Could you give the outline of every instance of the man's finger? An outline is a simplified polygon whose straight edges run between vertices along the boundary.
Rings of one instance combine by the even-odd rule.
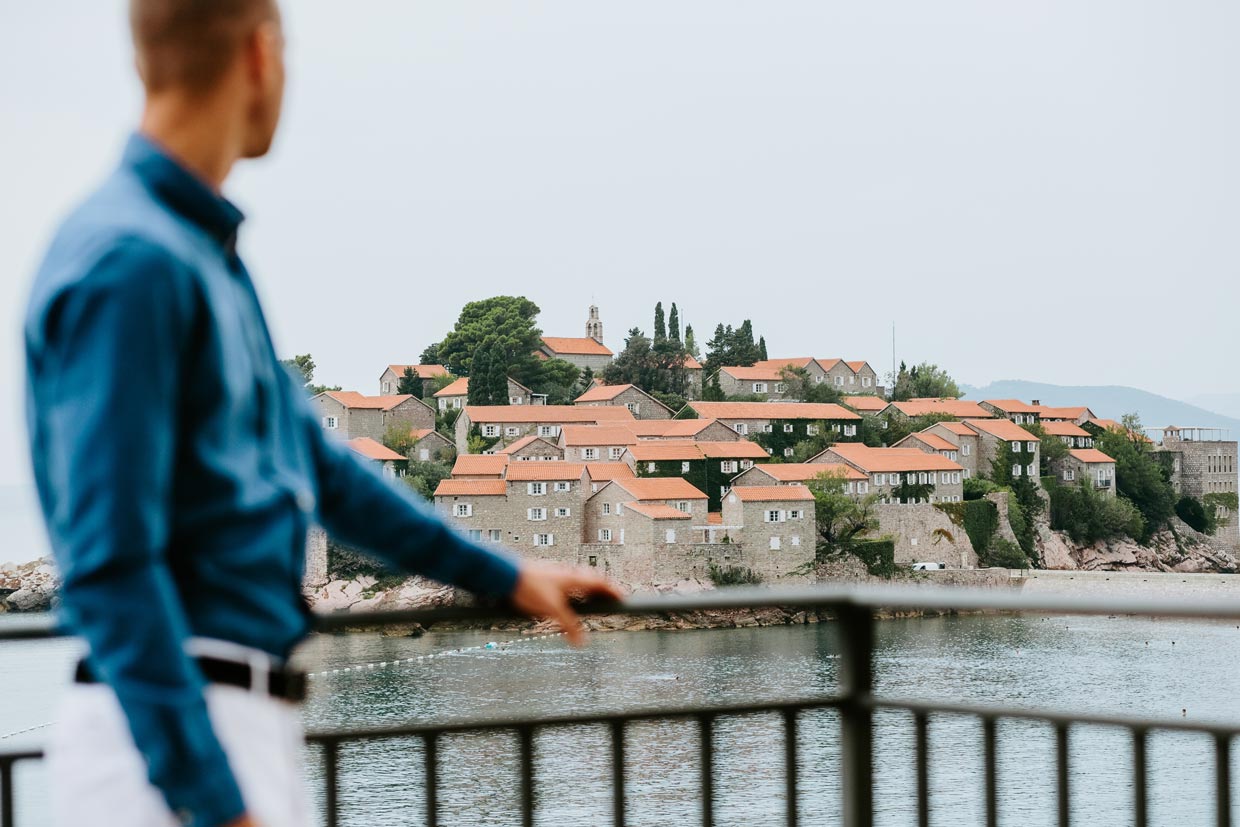
[[[582,646],[586,641],[586,634],[579,618],[566,601],[561,601],[555,606],[552,618],[560,627],[570,644],[574,646]]]

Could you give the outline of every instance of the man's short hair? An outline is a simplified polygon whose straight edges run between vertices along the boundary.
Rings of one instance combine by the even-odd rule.
[[[196,93],[208,92],[227,70],[238,50],[255,27],[278,14],[275,0],[130,0],[130,20],[139,72],[148,91],[160,91],[175,87]]]

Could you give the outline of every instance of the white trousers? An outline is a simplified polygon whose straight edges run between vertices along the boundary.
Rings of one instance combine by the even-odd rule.
[[[136,749],[125,717],[113,691],[104,684],[73,684],[69,688],[47,748],[47,768],[52,800],[53,824],[60,827],[125,825],[129,827],[178,827],[182,823],[169,809],[160,792],[149,782],[145,760]],[[295,706],[267,695],[227,685],[209,685],[205,691],[209,715],[239,785],[250,816],[263,827],[306,827],[311,823],[301,773],[303,734]]]

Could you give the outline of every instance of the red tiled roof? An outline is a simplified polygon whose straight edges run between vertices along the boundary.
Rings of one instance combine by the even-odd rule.
[[[627,505],[627,509],[652,519],[670,519],[687,520],[692,519],[692,515],[663,504],[635,502]]]
[[[692,370],[702,370],[702,365],[696,358],[691,355],[687,355],[684,364],[684,368]]]
[[[930,427],[942,427],[950,432],[959,436],[977,437],[977,433],[962,422],[954,421],[942,421]]]
[[[1090,449],[1079,449],[1071,450],[1069,453],[1073,458],[1086,464],[1109,463],[1114,463],[1115,460],[1098,449],[1088,448]]]
[[[542,342],[546,348],[556,354],[613,356],[613,352],[593,338],[542,337]]]
[[[849,361],[844,363],[855,372],[853,373],[859,372],[863,368],[868,366],[868,363],[864,360],[859,361]]]
[[[707,525],[722,525],[722,512],[710,512],[707,516]]]
[[[716,420],[710,419],[687,419],[683,420],[636,420],[623,425],[639,438],[662,438],[693,437],[711,425]]]
[[[448,370],[444,365],[415,365],[392,364],[387,367],[399,377],[403,377],[405,369],[412,368],[416,376],[421,379],[430,379],[437,376],[450,374]]]
[[[363,409],[390,410],[409,400],[415,398],[411,395],[367,396],[354,391],[327,391],[325,394],[350,409]]]
[[[646,501],[673,500],[690,500],[707,499],[706,495],[682,478],[678,477],[660,478],[637,478],[614,479],[613,484],[618,485],[639,500]]]
[[[608,401],[614,400],[618,396],[628,390],[635,387],[633,384],[625,384],[609,385],[598,383],[586,391],[574,400],[574,402],[585,402]]]
[[[1051,421],[1043,420],[1040,424],[1044,432],[1048,435],[1054,436],[1081,437],[1088,437],[1091,435],[1081,427],[1070,421]]]
[[[762,360],[755,363],[754,367],[770,368],[779,371],[786,367],[801,368],[806,368],[811,362],[816,361],[811,357],[798,357],[796,358],[772,359]]]
[[[701,441],[695,443],[705,457],[709,459],[741,459],[768,460],[770,455],[758,444],[749,440],[738,440],[734,441]]]
[[[825,474],[841,476],[846,480],[858,481],[868,479],[867,475],[848,465],[841,463],[773,463],[755,467],[779,482],[807,482]]]
[[[551,424],[631,421],[635,418],[627,408],[620,406],[608,406],[590,407],[538,405],[496,406],[467,406],[463,409],[471,422],[481,424]]]
[[[495,453],[502,455],[511,455],[525,447],[537,441],[543,441],[551,445],[549,441],[536,435],[530,435],[520,439]]]
[[[502,477],[504,470],[508,465],[509,459],[506,455],[500,454],[487,455],[463,454],[457,457],[451,472],[453,477],[472,476],[493,476],[497,478]]]
[[[735,495],[741,502],[813,501],[814,497],[808,486],[802,485],[781,485],[779,486],[740,486],[734,487],[729,491],[729,496]]]
[[[797,419],[820,420],[860,420],[859,415],[839,405],[832,403],[756,402],[692,402],[689,406],[701,416],[707,418],[734,420],[782,420]]]
[[[434,394],[434,398],[461,396],[466,396],[468,393],[468,387],[469,381],[468,377],[462,377],[449,384]]]
[[[1060,407],[1038,406],[1039,414],[1042,419],[1052,419],[1075,420],[1091,412],[1088,407],[1080,406]]]
[[[632,431],[622,425],[567,425],[562,428],[561,433],[565,446],[577,447],[582,446],[619,446],[636,444],[638,440]]]
[[[928,453],[912,448],[876,448],[857,443],[838,443],[827,451],[834,453],[867,473],[875,473],[921,471],[961,471],[963,467],[937,453]]]
[[[986,403],[1005,413],[1013,414],[1017,413],[1022,414],[1038,414],[1040,411],[1040,406],[1036,406],[1013,399],[999,399],[995,400],[985,400]]]
[[[960,418],[990,418],[994,415],[975,402],[953,399],[941,399],[923,398],[904,401],[893,402],[892,406],[905,415],[912,417],[934,414],[944,414]]]
[[[823,371],[828,372],[843,361],[837,358],[831,359],[814,359]]]
[[[635,476],[633,469],[625,462],[594,462],[585,464],[585,469],[592,482],[607,482],[615,479],[630,478]]]
[[[876,413],[886,409],[890,404],[888,401],[877,396],[871,395],[858,395],[854,396],[846,396],[841,400],[843,404],[859,412],[872,413]]]
[[[929,447],[935,450],[946,450],[953,451],[958,450],[958,446],[950,442],[944,438],[934,433],[922,432],[911,434],[901,442],[911,439],[916,439],[921,441]],[[899,442],[898,444],[892,447],[899,447]]]
[[[443,479],[438,485],[433,496],[502,496],[507,494],[507,484],[502,480]]]
[[[368,437],[359,437],[347,441],[347,446],[356,453],[368,459],[379,461],[405,461],[406,457],[388,448],[381,443]]]
[[[978,420],[971,419],[965,420],[965,424],[978,431],[986,433],[1005,441],[1039,441],[1038,437],[1022,428],[1009,420],[1003,419],[988,419]]]
[[[782,368],[771,367],[755,365],[751,367],[741,366],[728,366],[721,368],[722,372],[726,373],[735,379],[743,381],[755,381],[778,382],[783,380]]]
[[[507,467],[506,479],[511,482],[536,481],[551,481],[580,480],[585,470],[585,466],[579,463],[557,462],[522,462],[510,463]]]
[[[693,441],[669,440],[645,440],[632,445],[628,449],[636,461],[641,462],[668,461],[692,461],[705,459],[701,449]]]

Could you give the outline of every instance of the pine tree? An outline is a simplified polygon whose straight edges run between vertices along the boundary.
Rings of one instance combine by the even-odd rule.
[[[681,341],[680,323],[677,305],[673,303],[670,311],[668,325],[669,329],[668,334],[671,339],[678,342]]]
[[[421,398],[422,396],[422,382],[411,367],[406,367],[398,384],[396,392],[401,395],[409,394]]]
[[[654,327],[654,341],[659,341],[667,338],[667,332],[663,307],[660,301],[655,306]]]
[[[767,346],[764,337],[760,337],[758,345],[758,357],[759,361],[764,361],[768,359]]]
[[[487,356],[488,367],[487,365],[486,382],[489,396],[493,405],[504,405],[509,403],[507,367],[504,349],[498,342],[492,345]],[[482,377],[477,377],[480,382]]]
[[[685,330],[685,336],[684,343],[686,352],[696,359],[699,355],[696,343],[695,336],[692,326],[688,325]]]
[[[488,383],[489,359],[491,351],[480,344],[473,352],[470,367],[467,401],[468,405],[492,405],[490,387]]]

